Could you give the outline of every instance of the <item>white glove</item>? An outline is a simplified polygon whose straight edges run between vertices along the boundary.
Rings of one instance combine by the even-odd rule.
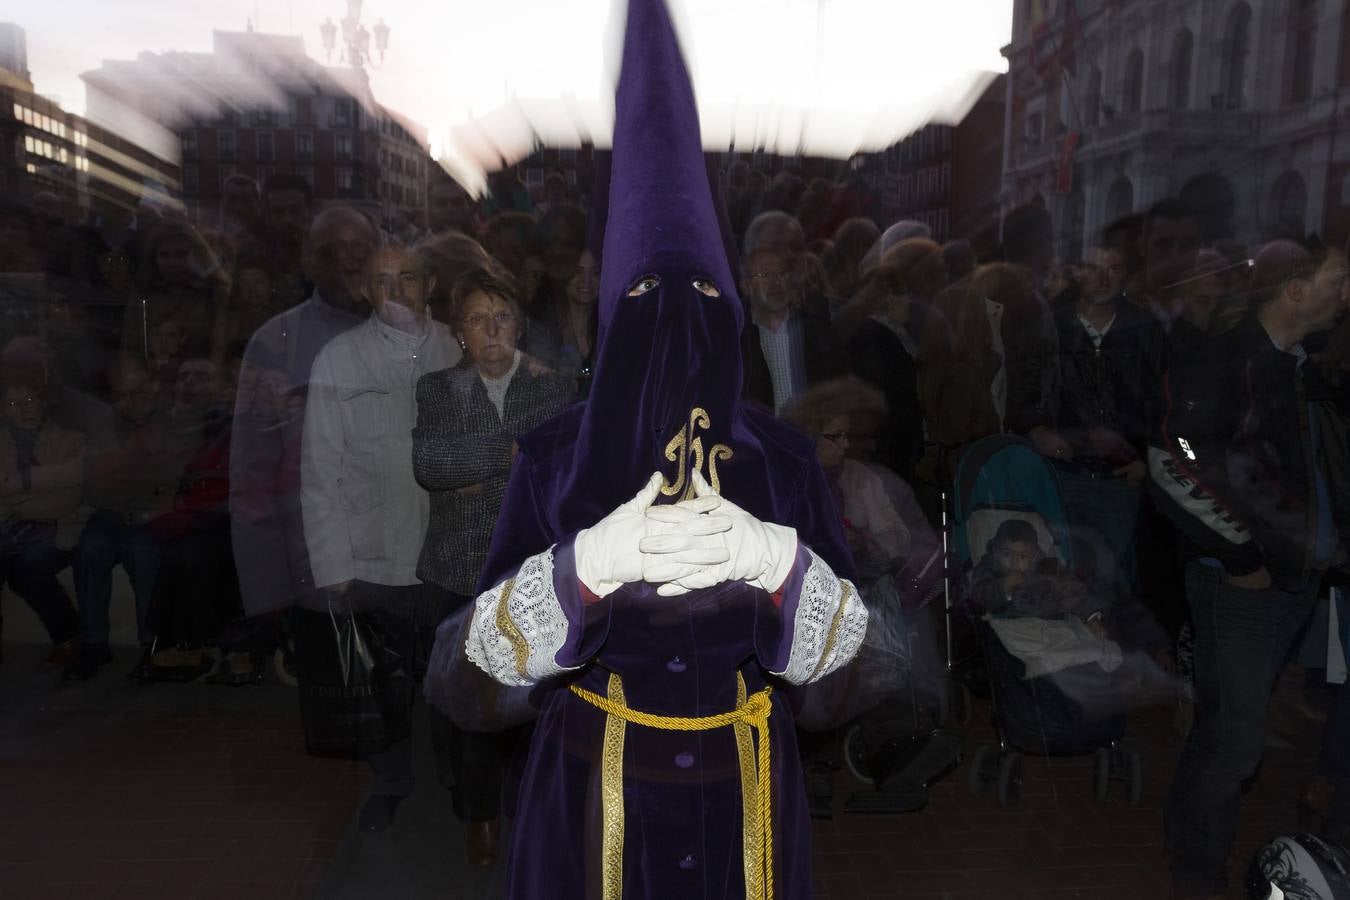
[[[679,522],[668,524],[648,518],[645,514],[659,494],[664,478],[658,470],[634,497],[617,508],[593,527],[579,531],[574,540],[574,553],[578,578],[595,596],[604,597],[628,583],[646,581],[658,584],[667,579],[659,577],[662,571],[672,577],[700,570],[707,565],[725,564],[729,552],[719,543],[708,543],[708,536],[728,529],[732,526],[728,517],[705,515],[723,502],[717,497],[688,501],[693,512],[686,511]],[[639,544],[648,537],[655,541],[649,553],[642,552]]]
[[[660,584],[657,592],[662,596],[676,596],[692,590],[711,587],[727,581],[742,581],[771,593],[783,586],[796,560],[797,540],[796,529],[762,522],[723,497],[717,509],[719,516],[730,519],[730,529],[701,534],[688,522],[702,515],[700,503],[717,496],[699,472],[693,472],[695,499],[670,506],[655,506],[647,511],[646,518],[684,529],[688,548],[672,555],[677,565],[696,560],[696,552],[720,545],[726,549],[728,558],[725,563],[699,566],[685,565],[687,573],[653,562],[650,570]],[[644,553],[660,551],[666,545],[660,534],[639,540],[639,547]]]

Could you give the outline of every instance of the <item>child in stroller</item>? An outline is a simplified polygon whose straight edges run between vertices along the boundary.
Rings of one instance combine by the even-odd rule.
[[[979,747],[971,764],[969,788],[977,793],[996,781],[1001,803],[1012,804],[1020,797],[1022,752],[1053,756],[1095,754],[1095,794],[1105,800],[1111,779],[1128,781],[1131,801],[1136,803],[1143,783],[1139,754],[1124,747],[1125,710],[1134,705],[1142,684],[1155,685],[1167,678],[1149,653],[1167,640],[1157,623],[1139,620],[1137,602],[1117,592],[1111,583],[1095,576],[1093,542],[1074,533],[1063,511],[1055,472],[1027,443],[1001,436],[977,443],[962,461],[955,496],[956,552],[969,576],[967,595],[976,617],[974,629],[988,672],[998,745]]]

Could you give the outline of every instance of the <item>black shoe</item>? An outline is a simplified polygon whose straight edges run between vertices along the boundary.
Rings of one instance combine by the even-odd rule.
[[[153,645],[143,645],[141,655],[136,665],[125,677],[126,682],[132,684],[144,684],[153,680],[151,663]]]
[[[379,832],[385,830],[393,821],[396,809],[404,797],[395,795],[376,794],[369,797],[361,809],[358,816],[358,829],[363,832]]]
[[[918,794],[939,777],[960,763],[962,740],[959,736],[938,730],[891,739],[873,756],[870,767],[878,791],[898,795]]]
[[[111,660],[113,655],[107,643],[82,645],[78,655],[65,666],[61,679],[66,682],[86,681],[94,677],[97,673],[99,668]]]

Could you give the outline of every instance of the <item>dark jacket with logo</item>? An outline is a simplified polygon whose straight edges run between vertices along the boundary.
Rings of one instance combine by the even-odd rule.
[[[1176,524],[1184,542],[1183,555],[1191,559],[1207,557],[1220,561],[1230,576],[1244,575],[1265,567],[1276,576],[1305,577],[1313,570],[1317,532],[1316,465],[1321,467],[1333,510],[1350,510],[1350,484],[1334,475],[1346,469],[1343,419],[1335,415],[1334,396],[1314,365],[1276,347],[1260,321],[1252,316],[1208,342],[1189,365],[1175,364],[1169,374],[1159,443],[1149,450],[1151,492],[1159,506]],[[1311,418],[1316,416],[1321,440],[1314,445]],[[1345,524],[1340,525],[1341,536],[1350,536]]]

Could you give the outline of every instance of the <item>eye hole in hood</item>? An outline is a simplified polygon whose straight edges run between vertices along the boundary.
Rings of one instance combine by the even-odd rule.
[[[660,285],[660,280],[659,276],[652,274],[641,277],[626,293],[626,297],[637,297],[647,293],[654,289]]]

